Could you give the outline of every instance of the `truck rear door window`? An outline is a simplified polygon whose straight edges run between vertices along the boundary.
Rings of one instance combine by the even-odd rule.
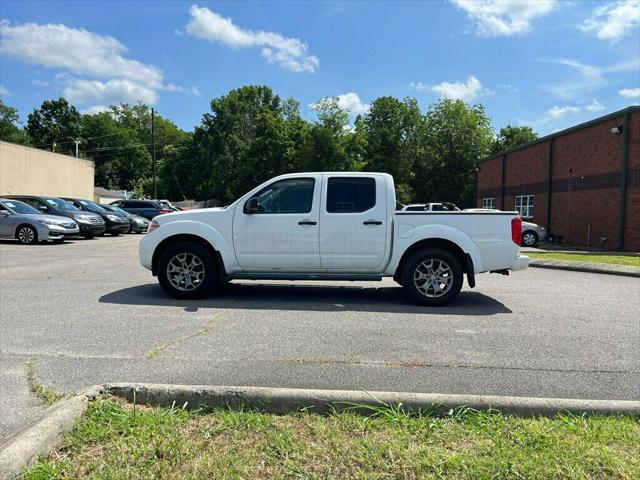
[[[326,209],[328,213],[355,213],[364,212],[374,207],[376,203],[376,187],[374,178],[358,177],[333,177],[328,179],[327,198],[327,202]]]

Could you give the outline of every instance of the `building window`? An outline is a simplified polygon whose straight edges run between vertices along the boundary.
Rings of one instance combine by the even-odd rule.
[[[534,214],[534,195],[526,195],[522,196],[515,196],[515,208],[519,213],[522,218],[532,218]]]
[[[493,197],[484,197],[482,201],[482,208],[487,209],[495,209],[495,198]]]

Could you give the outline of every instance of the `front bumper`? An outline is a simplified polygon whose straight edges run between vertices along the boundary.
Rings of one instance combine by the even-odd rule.
[[[127,223],[107,223],[105,229],[106,233],[112,234],[113,233],[125,233],[129,231],[130,226],[129,222],[125,222]]]
[[[523,270],[529,267],[530,258],[524,255],[518,255],[514,260],[510,268],[508,268],[512,271],[516,271]]]
[[[38,229],[39,239],[44,241],[49,240],[58,240],[63,239],[67,237],[77,236],[79,233],[79,228],[69,228],[49,226],[42,226]]]
[[[91,224],[79,223],[80,230],[78,235],[87,235],[96,236],[101,234],[105,232],[105,224]]]
[[[131,232],[138,233],[147,231],[148,227],[148,223],[142,224],[136,222],[132,222],[134,223],[131,223]]]

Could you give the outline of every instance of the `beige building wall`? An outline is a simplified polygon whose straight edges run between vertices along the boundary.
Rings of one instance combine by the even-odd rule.
[[[64,196],[80,198],[93,199],[94,195],[94,167],[93,162],[68,156],[0,141],[0,195],[21,194],[51,196],[59,197]]]

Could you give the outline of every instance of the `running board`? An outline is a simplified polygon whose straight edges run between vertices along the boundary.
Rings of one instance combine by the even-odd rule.
[[[262,272],[252,273],[238,272],[229,275],[229,279],[266,280],[317,280],[340,281],[381,281],[383,276],[375,274],[349,274],[297,273],[279,273]]]

